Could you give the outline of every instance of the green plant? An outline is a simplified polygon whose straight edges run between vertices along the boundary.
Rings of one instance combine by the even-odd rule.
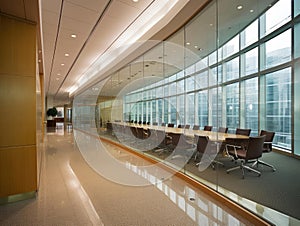
[[[49,108],[47,111],[47,116],[50,116],[55,117],[57,114],[58,113],[56,108],[54,106],[53,108]]]

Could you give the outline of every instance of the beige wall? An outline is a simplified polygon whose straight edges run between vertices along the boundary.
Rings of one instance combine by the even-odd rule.
[[[37,172],[36,137],[37,120],[36,91],[36,26],[17,20],[0,15],[0,106],[0,197],[5,197],[10,195],[29,192],[37,190]]]

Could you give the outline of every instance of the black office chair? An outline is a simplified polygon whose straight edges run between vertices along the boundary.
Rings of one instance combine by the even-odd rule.
[[[176,127],[179,128],[183,128],[184,126],[180,124]]]
[[[232,152],[231,150],[229,154],[234,155],[237,160],[241,160],[241,164],[240,165],[227,170],[227,174],[228,173],[235,170],[240,169],[242,170],[242,175],[244,180],[245,174],[245,169],[246,169],[255,173],[259,176],[262,174],[258,171],[247,165],[246,165],[249,161],[250,160],[254,160],[260,158],[262,155],[265,138],[267,136],[263,135],[265,136],[250,137],[248,141],[248,143],[246,147],[241,149],[239,148],[234,148]]]
[[[265,139],[263,149],[263,153],[268,153],[272,151],[272,144],[275,134],[275,132],[268,131],[264,130],[261,130],[260,135],[261,136],[265,136]],[[270,167],[275,172],[276,170],[274,166],[259,159],[257,159],[252,166],[258,166],[258,164],[261,164]]]
[[[217,148],[218,147],[215,142],[212,142],[209,138],[208,136],[201,136],[195,135],[195,141],[197,145],[196,148],[197,151],[195,155],[195,161],[200,154],[201,156],[201,161],[195,164],[198,166],[201,164],[203,164],[204,168],[205,168],[210,165],[214,170],[215,168],[215,164],[224,165],[224,164],[216,160],[215,159],[219,151]]]
[[[172,159],[176,159],[174,158],[182,157],[188,161],[190,160],[190,159],[193,155],[196,149],[196,145],[187,141],[187,137],[183,134],[179,133],[168,133],[168,136],[170,136],[172,141],[170,145],[169,146],[172,151],[171,158]]]
[[[251,130],[252,129],[245,129],[237,128],[236,130],[236,134],[241,135],[250,136]]]
[[[205,127],[204,125],[204,131],[212,131],[213,127],[214,126],[210,126],[206,125]]]
[[[191,125],[187,124],[183,127],[186,129],[190,129],[190,126]]]
[[[166,126],[173,128],[174,128],[174,123],[168,123],[168,125]]]

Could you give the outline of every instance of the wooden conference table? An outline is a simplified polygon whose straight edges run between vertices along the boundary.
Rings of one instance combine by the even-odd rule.
[[[151,129],[154,130],[158,130],[165,131],[165,133],[173,133],[182,134],[188,137],[194,137],[194,135],[203,136],[208,136],[210,140],[219,142],[223,142],[228,138],[240,139],[241,138],[245,139],[249,138],[248,136],[236,134],[226,133],[217,132],[213,131],[195,130],[190,129],[178,128],[169,127],[163,126],[149,125],[139,124],[129,123],[115,122],[111,124],[114,124],[124,126],[137,127],[141,127],[145,130]]]

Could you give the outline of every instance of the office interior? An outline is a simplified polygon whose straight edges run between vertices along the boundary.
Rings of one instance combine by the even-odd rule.
[[[102,143],[116,146],[153,163],[167,167],[173,175],[164,175],[164,179],[169,178],[178,173],[186,178],[186,183],[194,181],[239,206],[272,225],[298,225],[300,220],[299,193],[300,185],[297,181],[300,149],[299,92],[300,68],[299,64],[300,48],[299,42],[300,28],[300,1],[291,0],[272,0],[230,3],[221,0],[199,1],[197,9],[179,23],[177,17],[163,27],[174,26],[169,33],[158,32],[148,40],[135,40],[126,42],[99,58],[69,90],[68,101],[56,104],[53,96],[46,96],[44,75],[39,72],[37,41],[37,31],[35,26],[1,13],[1,45],[4,50],[1,55],[1,105],[5,107],[1,111],[1,136],[1,199],[5,206],[10,198],[22,194],[34,200],[39,189],[38,179],[41,174],[42,152],[45,136],[72,128],[72,134],[76,145],[87,164],[100,175],[121,183],[136,186],[139,182],[121,174],[121,170],[107,150],[102,148]],[[219,127],[229,128],[227,134],[234,134],[237,128],[251,129],[250,137],[259,137],[261,130],[276,132],[272,144],[272,152],[263,154],[262,158],[274,166],[276,170],[263,166],[259,166],[260,176],[246,171],[244,180],[239,170],[227,174],[226,170],[237,165],[224,152],[222,144],[216,146],[221,155],[217,160],[224,164],[202,168],[193,154],[173,159],[171,149],[151,147],[148,140],[137,140],[133,134],[126,138],[118,130],[118,125],[128,125],[132,127],[150,126],[156,125],[167,128],[169,124],[191,126],[182,130],[183,135],[189,138],[191,143],[195,142],[190,134],[194,125],[199,126],[199,130],[204,130],[204,126],[211,125],[213,132],[217,132]],[[47,128],[46,110],[51,107],[55,107],[59,110],[63,127]],[[141,166],[127,163],[127,168],[151,182],[152,175]],[[108,163],[114,165],[118,169],[107,175]],[[21,118],[16,117],[20,109],[26,109]],[[190,217],[200,224],[204,223],[197,217]],[[13,162],[18,163],[17,168],[12,168]],[[19,58],[13,55],[19,51]]]

